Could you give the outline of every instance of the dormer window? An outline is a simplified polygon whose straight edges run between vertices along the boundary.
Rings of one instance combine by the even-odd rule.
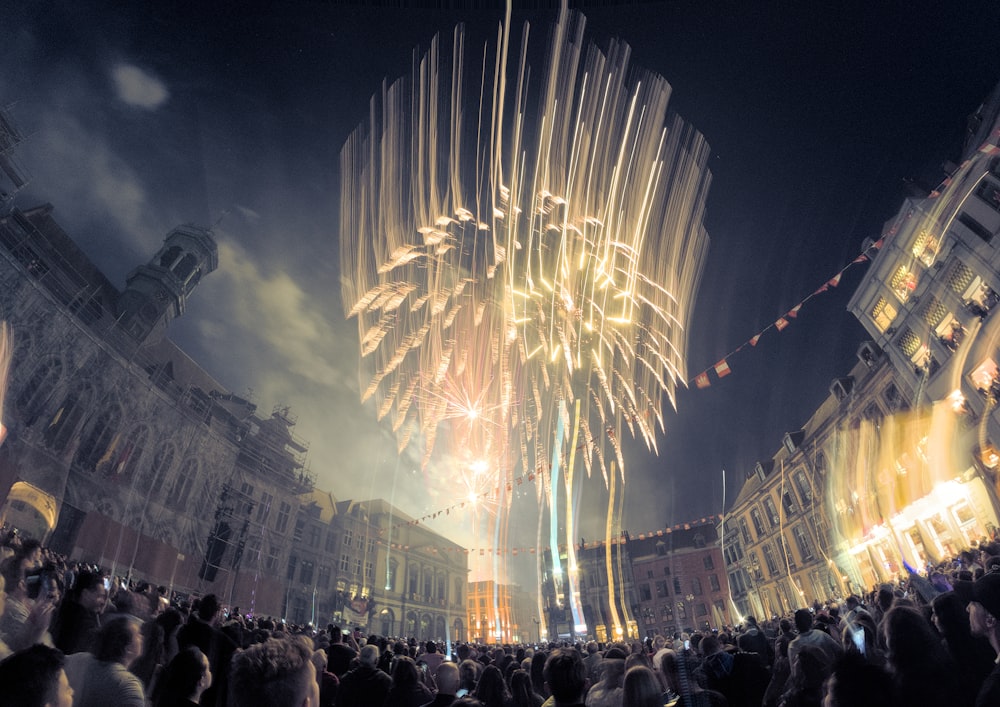
[[[869,368],[874,368],[881,356],[881,349],[870,341],[864,341],[859,347],[857,353],[857,358]]]
[[[831,384],[830,389],[831,394],[841,403],[849,397],[853,389],[854,381],[853,377],[847,377],[835,379]]]
[[[783,440],[783,445],[790,454],[795,452],[799,447],[804,439],[805,435],[805,431],[801,429],[797,431],[785,433]]]

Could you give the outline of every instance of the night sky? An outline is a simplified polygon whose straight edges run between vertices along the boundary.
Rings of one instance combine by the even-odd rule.
[[[50,201],[61,224],[119,287],[133,267],[149,258],[172,226],[185,222],[216,226],[221,267],[201,284],[170,335],[227,388],[253,397],[265,415],[278,403],[292,405],[319,484],[341,499],[383,496],[417,517],[451,505],[446,475],[395,455],[392,437],[358,401],[356,325],[343,319],[338,268],[338,151],[382,81],[409,73],[413,50],[465,21],[473,56],[495,33],[501,9],[379,9],[330,3],[183,3],[171,10],[162,3],[26,2],[7,7],[0,31],[0,99],[30,139],[18,155],[34,179],[14,203],[23,208]],[[707,225],[712,244],[693,319],[688,367],[693,378],[793,307],[860,254],[864,237],[875,237],[906,195],[904,179],[931,187],[943,177],[941,164],[958,156],[966,120],[1000,78],[1000,5],[989,2],[830,3],[594,2],[578,5],[588,18],[587,37],[601,46],[618,36],[633,46],[633,64],[661,73],[673,86],[672,107],[706,136],[712,149]],[[837,289],[810,300],[784,332],[772,330],[728,360],[733,374],[703,390],[682,390],[656,458],[639,445],[629,445],[625,528],[640,532],[721,512],[723,468],[731,502],[747,469],[775,452],[785,431],[798,429],[826,396],[831,379],[848,373],[864,330],[844,309],[866,267],[855,265]],[[544,43],[554,13],[534,2],[530,13],[514,8],[514,33],[529,19],[534,43]],[[450,515],[448,524],[430,524],[461,541],[464,527]],[[600,483],[584,491],[588,503],[600,503]],[[583,519],[582,533],[596,534],[597,516]]]

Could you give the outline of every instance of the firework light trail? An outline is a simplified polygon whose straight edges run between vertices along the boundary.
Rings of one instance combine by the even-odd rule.
[[[486,46],[472,67],[461,25],[455,31],[449,57],[436,37],[425,54],[416,54],[411,76],[384,85],[371,101],[369,118],[349,137],[341,152],[340,253],[345,314],[358,320],[362,401],[373,400],[379,419],[390,419],[401,452],[411,445],[421,455],[426,473],[446,469],[450,479],[462,477],[462,494],[481,490],[485,472],[496,494],[485,538],[505,544],[514,473],[533,476],[540,514],[558,497],[552,484],[580,484],[597,475],[608,485],[610,472],[626,477],[621,441],[626,430],[656,452],[665,398],[674,404],[676,387],[686,383],[687,326],[709,242],[702,221],[711,176],[706,166],[709,150],[703,136],[666,110],[671,86],[660,76],[630,67],[628,45],[612,41],[604,52],[583,39],[584,17],[563,10],[551,31],[542,82],[529,81],[527,24],[514,57],[509,13],[494,43]],[[574,477],[569,460],[582,466]]]

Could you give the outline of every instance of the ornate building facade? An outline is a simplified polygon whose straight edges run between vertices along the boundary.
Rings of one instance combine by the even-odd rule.
[[[4,520],[45,539],[54,549],[99,563],[118,574],[140,576],[182,591],[213,592],[264,612],[279,613],[283,591],[279,580],[261,570],[286,555],[291,542],[288,521],[299,495],[312,487],[304,468],[305,447],[290,433],[294,422],[282,408],[269,417],[259,416],[254,405],[227,391],[163,335],[170,321],[183,312],[186,301],[202,277],[217,268],[217,250],[210,230],[185,225],[170,232],[154,258],[131,273],[124,291],[117,291],[55,222],[50,205],[24,211],[10,209],[0,220],[0,306],[13,333],[14,351],[3,419],[10,433],[0,452],[0,488]]]

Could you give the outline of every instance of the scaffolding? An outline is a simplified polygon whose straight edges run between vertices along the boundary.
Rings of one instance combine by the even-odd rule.
[[[15,124],[9,107],[0,109],[0,169],[7,177],[14,190],[10,192],[0,189],[0,197],[5,202],[11,201],[14,195],[24,187],[30,180],[30,176],[18,159],[15,150],[25,139]]]

